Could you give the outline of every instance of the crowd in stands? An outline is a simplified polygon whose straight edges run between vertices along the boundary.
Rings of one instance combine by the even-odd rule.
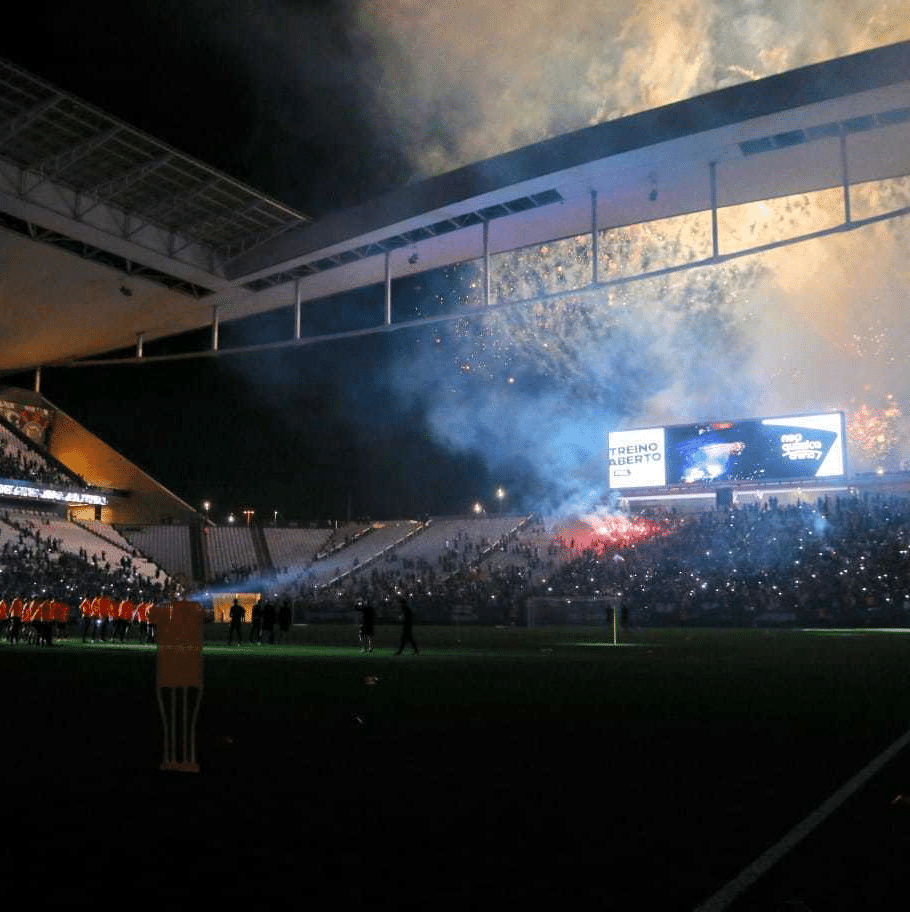
[[[887,495],[868,495],[781,506],[773,498],[762,504],[678,516],[671,512],[657,512],[639,527],[639,535],[576,541],[554,534],[544,549],[504,539],[479,559],[468,551],[441,554],[435,565],[426,561],[396,562],[393,558],[349,578],[344,585],[323,588],[298,598],[298,612],[314,619],[351,618],[356,599],[370,600],[381,619],[385,610],[393,618],[396,594],[405,593],[423,622],[446,622],[459,619],[501,624],[524,623],[527,598],[591,598],[620,596],[624,617],[636,625],[685,624],[749,626],[767,624],[888,626],[910,624],[910,498]]]
[[[872,626],[910,623],[910,500],[904,497],[872,495],[822,500],[783,507],[772,501],[764,505],[702,513],[688,517],[669,535],[615,555],[591,552],[561,568],[547,583],[557,593],[614,589],[622,594],[632,623],[686,623],[750,625],[794,622],[801,625]]]
[[[437,525],[438,549],[429,551],[431,523],[416,533],[388,528],[390,545],[376,533],[378,554],[343,574],[315,573],[320,564],[296,568],[290,589],[283,570],[264,573],[247,566],[224,576],[231,585],[257,574],[251,583],[292,604],[294,622],[356,621],[358,603],[368,602],[375,607],[378,622],[397,620],[399,596],[405,595],[422,623],[470,622],[519,626],[527,621],[529,601],[620,600],[624,616],[632,625],[689,624],[707,625],[910,626],[910,497],[869,493],[784,505],[774,500],[682,515],[656,509],[648,517],[622,518],[586,535],[554,532],[539,521],[491,540],[480,530],[458,529],[447,539]],[[35,524],[18,523],[7,516],[0,526],[0,597],[60,601],[74,613],[82,598],[100,595],[136,603],[163,601],[174,595],[174,582],[141,576],[128,558],[112,563],[82,549],[77,555]],[[351,551],[364,546],[368,537],[354,536]]]
[[[43,460],[38,454],[27,451],[21,445],[17,447],[12,442],[7,431],[3,429],[0,433],[0,478],[7,478],[66,488],[72,488],[76,483],[66,473]]]
[[[4,528],[4,539],[0,552],[0,606],[6,605],[6,617],[0,619],[9,636],[13,629],[11,612],[13,604],[18,601],[27,606],[54,605],[55,623],[64,625],[80,618],[79,607],[83,600],[105,597],[115,602],[152,603],[170,600],[177,594],[172,581],[150,579],[138,573],[129,560],[121,560],[112,565],[96,554],[90,556],[84,551],[74,553],[62,550],[60,540],[41,534],[40,526],[18,522],[7,515],[0,523]],[[36,631],[38,624],[46,620],[40,613],[22,622],[27,631]],[[41,628],[41,634],[31,637],[36,642],[49,642],[50,628]]]
[[[214,580],[214,584],[223,586],[241,583],[243,583],[255,577],[260,577],[264,575],[259,568],[248,565],[234,566],[230,570],[225,570],[217,574]]]

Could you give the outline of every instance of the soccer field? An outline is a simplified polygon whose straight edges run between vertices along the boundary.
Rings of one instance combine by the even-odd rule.
[[[612,631],[568,629],[415,628],[422,654],[393,656],[397,628],[379,628],[376,653],[362,655],[350,627],[296,627],[289,645],[226,646],[222,629],[207,627],[204,694],[198,725],[199,775],[160,772],[161,728],[154,688],[153,647],[84,645],[70,640],[48,649],[0,645],[0,677],[8,703],[3,770],[10,808],[23,838],[5,851],[10,868],[40,870],[47,837],[77,853],[91,845],[86,874],[51,888],[62,902],[103,897],[106,877],[137,878],[178,898],[196,875],[224,877],[240,897],[462,898],[477,901],[594,899],[612,909],[694,909],[744,869],[910,729],[910,631],[632,630],[612,646]],[[904,889],[902,859],[910,845],[910,808],[894,798],[910,791],[910,755],[901,752],[728,907],[771,910],[796,897],[814,908],[864,908],[869,895],[884,909],[890,892]]]

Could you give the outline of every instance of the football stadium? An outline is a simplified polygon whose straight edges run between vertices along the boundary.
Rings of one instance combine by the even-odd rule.
[[[127,886],[179,907],[200,900],[205,880],[243,901],[596,902],[609,909],[899,909],[906,901],[910,816],[910,442],[898,392],[877,392],[848,372],[841,342],[750,310],[752,348],[714,345],[720,313],[701,306],[725,280],[785,254],[814,278],[801,306],[826,308],[825,275],[850,243],[864,251],[848,271],[875,332],[841,314],[854,361],[885,365],[898,384],[906,369],[907,220],[910,215],[910,44],[906,40],[745,81],[554,136],[393,190],[376,200],[312,218],[9,61],[0,60],[0,667],[7,704],[4,761],[10,829],[4,873],[37,881],[51,902],[96,903]],[[145,419],[119,423],[116,441],[98,434],[92,407],[173,370],[184,382],[200,364],[302,356],[419,335],[431,341],[396,380],[420,398],[421,412],[492,467],[506,443],[531,455],[474,497],[417,490],[425,480],[404,470],[387,502],[352,483],[300,513],[201,501],[195,478],[205,427],[163,442],[180,471],[163,481],[127,440]],[[446,383],[422,382],[435,345],[450,354],[477,425],[472,428]],[[756,350],[777,352],[783,375],[750,369]],[[562,401],[580,404],[584,436],[567,433]],[[894,247],[876,286],[856,263],[885,255]],[[184,604],[195,605],[187,640],[171,639]],[[187,679],[168,677],[168,658],[191,652]],[[503,394],[478,377],[499,358]],[[85,376],[114,382],[92,402]],[[660,324],[634,301],[661,299]],[[265,485],[275,457],[262,452],[259,479]],[[523,388],[499,412],[488,403]],[[395,457],[372,454],[380,475]]]

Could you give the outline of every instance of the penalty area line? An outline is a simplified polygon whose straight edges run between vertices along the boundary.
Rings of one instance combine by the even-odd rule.
[[[903,750],[910,742],[910,730],[908,730],[794,827],[781,839],[764,852],[727,884],[695,908],[694,912],[720,912],[726,908],[811,833]]]

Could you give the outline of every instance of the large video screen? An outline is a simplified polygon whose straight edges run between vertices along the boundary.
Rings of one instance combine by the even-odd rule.
[[[727,421],[613,432],[608,435],[610,488],[616,489],[687,484],[780,481],[844,477],[845,470],[843,417],[841,413]]]

